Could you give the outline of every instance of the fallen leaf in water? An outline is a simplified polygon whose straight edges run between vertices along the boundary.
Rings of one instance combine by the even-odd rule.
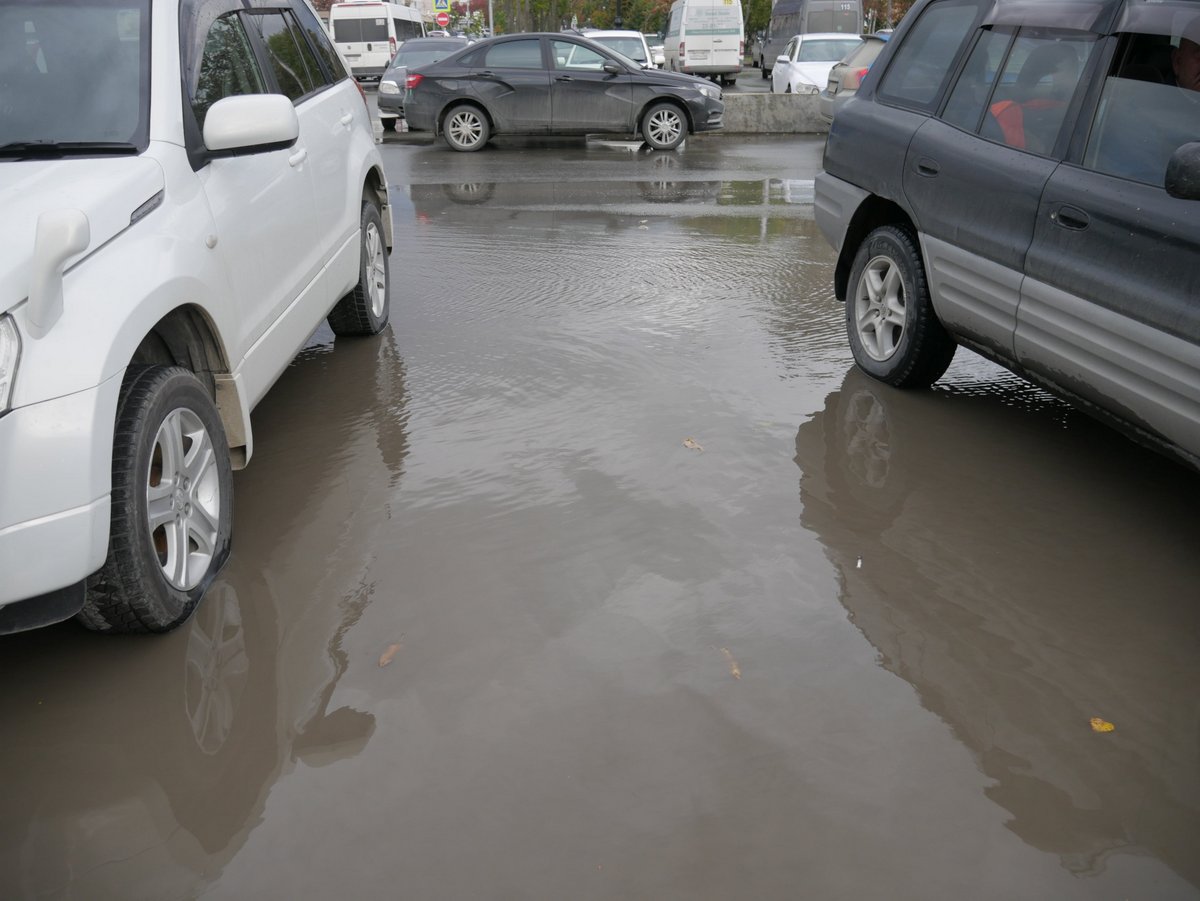
[[[691,437],[687,437],[682,441],[683,446],[689,449],[697,450],[702,452],[704,448]]]
[[[729,666],[731,674],[734,678],[740,680],[741,676],[741,671],[736,660],[727,648],[721,648],[721,652],[725,657]]]
[[[1114,724],[1097,717],[1093,717],[1090,721],[1091,728],[1096,732],[1099,733],[1111,732],[1115,730]]]
[[[401,648],[401,644],[397,642],[388,646],[379,659],[378,665],[382,668],[390,664],[395,656]]]

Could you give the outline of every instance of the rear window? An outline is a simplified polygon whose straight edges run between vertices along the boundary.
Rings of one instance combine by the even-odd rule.
[[[847,39],[845,40],[806,40],[801,44],[797,60],[799,62],[835,62],[841,60],[861,42],[856,39]]]
[[[876,40],[865,40],[844,59],[845,64],[852,67],[867,66],[871,65],[881,52],[886,42]]]
[[[335,19],[333,24],[335,41],[342,43],[369,42],[386,42],[389,37],[386,16],[376,18],[363,18]]]

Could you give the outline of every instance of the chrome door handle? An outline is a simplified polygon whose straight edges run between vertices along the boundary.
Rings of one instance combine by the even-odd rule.
[[[307,149],[302,149],[290,156],[288,162],[291,167],[297,167],[307,158]]]
[[[340,124],[348,126],[352,123],[353,119],[353,114],[348,112],[340,118]]]

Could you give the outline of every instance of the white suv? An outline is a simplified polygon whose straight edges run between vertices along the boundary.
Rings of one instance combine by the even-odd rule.
[[[0,326],[0,635],[76,616],[98,631],[162,632],[185,621],[230,553],[233,469],[244,467],[252,454],[251,411],[324,317],[337,335],[376,335],[388,320],[388,258],[393,233],[385,177],[365,101],[306,0],[0,0]]]

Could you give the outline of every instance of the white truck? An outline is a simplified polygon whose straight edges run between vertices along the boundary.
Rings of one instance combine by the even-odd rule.
[[[740,0],[675,0],[671,5],[664,42],[665,69],[710,78],[724,84],[732,84],[743,67],[744,43],[744,27],[743,12]]]

